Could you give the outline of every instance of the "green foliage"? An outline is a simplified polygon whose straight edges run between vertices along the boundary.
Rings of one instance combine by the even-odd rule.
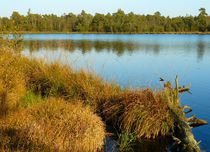
[[[24,32],[30,31],[28,32],[105,32],[118,33],[122,32],[131,33],[139,33],[152,32],[156,33],[161,32],[201,32],[210,31],[210,19],[207,15],[205,8],[200,8],[198,16],[191,16],[167,17],[161,16],[161,12],[156,12],[152,15],[143,15],[135,14],[131,12],[127,14],[122,10],[119,9],[116,13],[110,14],[102,14],[96,13],[93,17],[93,15],[87,13],[83,10],[80,14],[76,15],[71,13],[60,16],[54,15],[55,14],[45,15],[35,14],[31,13],[31,10],[28,11],[27,15],[22,15],[17,12],[13,12],[10,18],[6,17],[0,17],[0,31],[5,32],[11,32],[15,31]]]
[[[200,13],[198,16],[199,31],[205,32],[207,27],[207,23],[206,18],[207,14],[205,8],[201,8],[199,9]]]
[[[136,133],[128,133],[127,132],[119,134],[118,141],[118,147],[120,152],[132,152],[133,150],[132,146],[133,147],[134,146],[137,139],[136,135],[134,134]]]
[[[26,108],[31,107],[36,104],[42,101],[43,100],[41,96],[42,95],[37,95],[32,91],[30,90],[26,92],[25,96],[23,96],[21,101],[19,107]]]

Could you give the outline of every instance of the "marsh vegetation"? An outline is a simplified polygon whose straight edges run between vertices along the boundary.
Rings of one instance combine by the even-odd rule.
[[[83,151],[105,151],[105,137],[113,134],[117,139],[117,146],[120,151],[133,151],[137,142],[141,142],[146,140],[155,141],[168,138],[170,142],[167,146],[162,148],[162,151],[167,149],[176,151],[179,149],[182,151],[199,151],[200,148],[191,131],[190,126],[198,120],[197,118],[189,119],[186,118],[184,109],[181,105],[179,97],[179,93],[189,91],[189,88],[179,87],[177,77],[174,86],[169,82],[165,82],[162,90],[155,91],[149,88],[143,89],[122,88],[117,84],[105,81],[95,74],[82,70],[73,70],[69,65],[65,65],[58,63],[47,63],[41,60],[27,58],[21,55],[17,48],[20,41],[1,39],[0,56],[0,112],[0,149],[3,151]],[[115,129],[108,131],[108,126]],[[202,124],[207,124],[204,120]]]

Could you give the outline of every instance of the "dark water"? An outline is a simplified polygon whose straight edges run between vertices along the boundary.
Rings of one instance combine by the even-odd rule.
[[[34,35],[28,34],[24,36],[25,42],[24,55],[39,58],[46,58],[49,62],[58,60],[65,64],[70,64],[76,69],[84,68],[97,73],[107,80],[113,80],[120,84],[123,87],[128,86],[137,88],[138,87],[147,87],[160,88],[159,76],[167,80],[173,81],[176,75],[179,75],[180,83],[184,85],[191,84],[191,89],[192,95],[186,94],[182,96],[182,103],[190,105],[193,109],[193,114],[200,118],[205,119],[210,122],[210,35],[111,35],[77,34],[36,34]],[[195,135],[197,140],[201,140],[201,148],[206,151],[210,151],[210,125],[208,125],[193,129]]]

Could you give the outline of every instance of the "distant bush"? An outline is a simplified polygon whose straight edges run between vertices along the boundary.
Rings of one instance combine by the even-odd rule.
[[[0,146],[4,149],[13,151],[55,151],[72,152],[89,151],[93,152],[99,150],[103,148],[105,135],[105,130],[104,125],[100,118],[94,114],[88,107],[85,107],[77,101],[77,103],[68,103],[62,100],[58,99],[48,99],[48,100],[33,106],[33,107],[23,110],[17,112],[11,115],[6,119],[0,121],[0,136],[1,134]]]

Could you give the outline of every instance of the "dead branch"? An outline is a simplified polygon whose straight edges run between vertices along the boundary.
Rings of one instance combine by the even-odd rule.
[[[206,125],[209,123],[205,120],[196,118],[195,116],[192,120],[192,121],[189,122],[190,127],[191,127],[195,128],[201,126]]]
[[[191,112],[192,112],[192,108],[187,105],[184,105],[183,108],[183,112],[184,110],[185,114],[187,114]],[[186,108],[188,111],[185,111]]]
[[[178,89],[179,93],[189,92],[190,90],[190,86],[186,87],[182,86],[184,87],[179,87]]]

